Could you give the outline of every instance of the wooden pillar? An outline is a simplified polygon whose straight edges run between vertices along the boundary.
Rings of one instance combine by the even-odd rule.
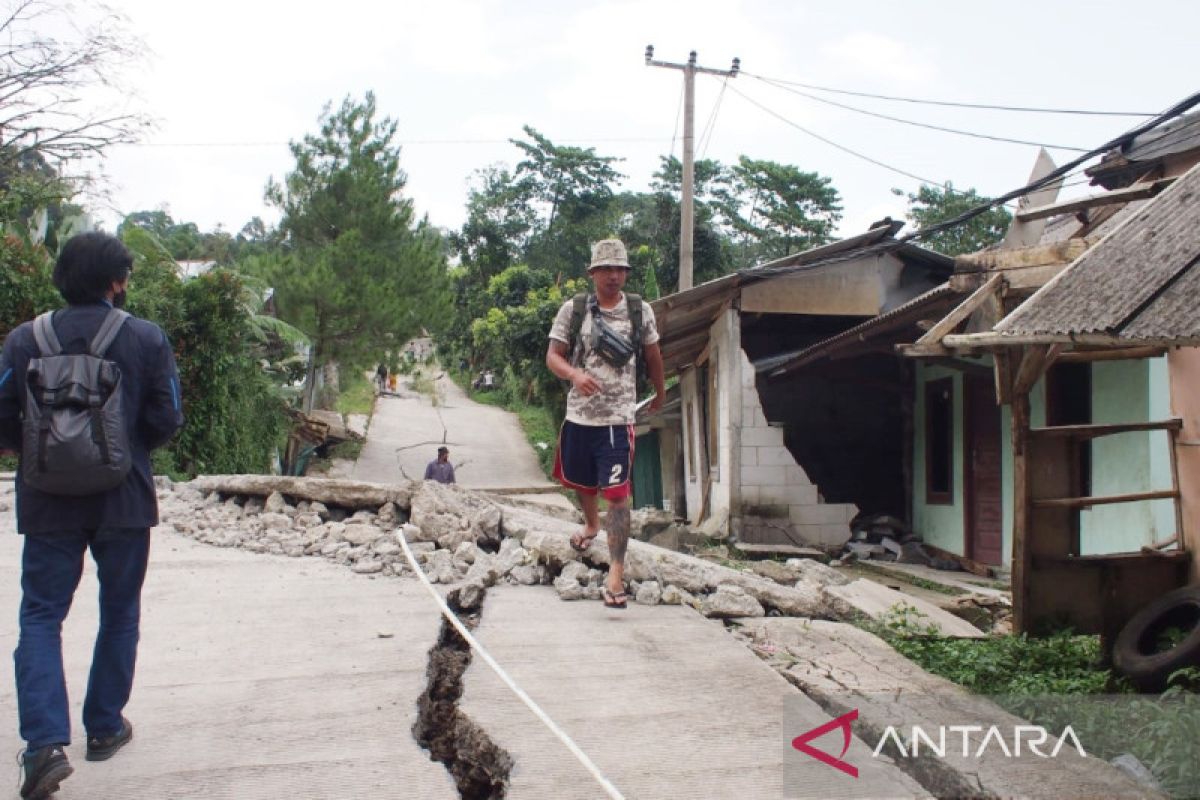
[[[1029,582],[1032,563],[1030,543],[1031,525],[1031,508],[1027,443],[1030,413],[1028,392],[1012,395],[1011,404],[1011,437],[1013,453],[1013,500],[1014,504],[1011,572],[1012,578],[1013,612],[1013,633],[1027,633],[1029,625]]]

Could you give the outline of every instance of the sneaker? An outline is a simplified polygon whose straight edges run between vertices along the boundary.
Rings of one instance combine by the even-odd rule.
[[[116,733],[106,736],[88,736],[87,741],[87,750],[85,758],[90,761],[103,761],[111,757],[122,747],[132,739],[133,733],[132,725],[126,718],[122,717],[122,728]]]
[[[61,745],[49,745],[31,752],[27,750],[21,757],[25,778],[20,790],[20,796],[26,800],[41,800],[48,797],[57,791],[61,782],[72,774],[73,770]]]

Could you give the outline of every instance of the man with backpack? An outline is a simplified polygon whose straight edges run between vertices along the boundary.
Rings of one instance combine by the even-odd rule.
[[[51,795],[73,770],[65,753],[71,730],[60,632],[81,576],[85,552],[91,550],[100,584],[100,619],[83,711],[87,760],[107,760],[132,738],[132,724],[121,715],[131,693],[139,634],[140,597],[149,555],[149,529],[159,523],[149,452],[166,443],[183,424],[178,376],[171,346],[160,327],[122,311],[133,258],[114,236],[93,232],[75,236],[63,246],[52,279],[68,306],[16,327],[6,338],[0,358],[0,446],[20,450],[16,484],[17,531],[24,536],[19,642],[14,654],[20,733],[28,745],[22,756],[24,778],[20,793],[27,800]]]
[[[637,362],[643,358],[647,374],[656,392],[649,409],[656,412],[661,406],[665,395],[663,367],[653,309],[639,297],[622,292],[631,269],[623,242],[608,238],[593,245],[588,272],[594,287],[594,294],[578,295],[562,305],[551,328],[546,364],[556,376],[571,383],[555,461],[555,478],[576,491],[585,517],[585,527],[570,539],[573,548],[583,553],[600,532],[599,495],[603,495],[609,505],[605,523],[611,562],[603,595],[606,607],[626,609],[628,597],[624,589],[624,563],[630,530],[631,475],[633,463],[635,409],[637,401]]]

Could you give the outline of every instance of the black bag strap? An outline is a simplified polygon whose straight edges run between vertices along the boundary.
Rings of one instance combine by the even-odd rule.
[[[125,321],[130,315],[121,309],[111,308],[89,347],[89,351],[91,355],[102,358],[115,339]]]
[[[580,337],[583,321],[587,308],[590,295],[586,293],[578,293],[573,298],[569,332],[570,346],[570,362],[573,366],[577,366],[582,354],[583,349]]]
[[[634,357],[640,360],[641,356],[642,327],[643,319],[643,306],[642,299],[639,295],[626,293],[628,315],[631,323],[631,340],[634,346],[635,353]]]
[[[51,322],[53,312],[49,311],[40,315],[34,320],[33,329],[34,336],[42,358],[62,354],[62,348]]]

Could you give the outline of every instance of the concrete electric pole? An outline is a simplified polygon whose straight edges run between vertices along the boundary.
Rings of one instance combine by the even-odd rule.
[[[699,72],[731,78],[736,77],[740,70],[740,59],[735,57],[730,70],[725,71],[701,67],[696,65],[697,53],[691,50],[686,65],[654,60],[654,45],[648,45],[645,52],[645,62],[647,66],[663,67],[682,70],[684,74],[684,119],[681,208],[680,255],[678,292],[689,289],[693,286],[694,233],[694,76]]]

